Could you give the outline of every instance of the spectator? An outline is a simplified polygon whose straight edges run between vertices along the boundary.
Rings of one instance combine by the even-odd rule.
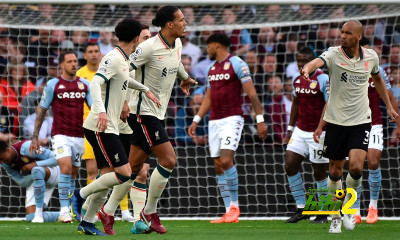
[[[56,47],[60,46],[63,41],[67,40],[67,36],[65,31],[63,30],[52,30],[51,33],[50,37],[50,41],[51,45]]]
[[[6,73],[7,78],[3,78],[0,83],[0,92],[2,93],[3,97],[4,106],[8,107],[12,111],[13,111],[16,116],[18,113],[21,109],[20,104],[23,98],[31,92],[35,90],[35,85],[27,79],[27,71],[25,66],[21,64],[16,65],[8,64],[7,69],[7,75]]]
[[[376,20],[374,19],[369,19],[371,20],[363,21],[362,22],[362,23],[364,27],[364,37],[368,39],[370,43],[370,45],[381,46],[383,45],[383,41],[375,36],[375,26]]]
[[[181,80],[179,79],[176,81],[175,82],[174,87],[171,93],[171,98],[174,99],[174,103],[176,107],[181,108],[182,108],[185,106],[186,96],[182,90],[180,86]],[[192,60],[190,56],[185,54],[182,54],[181,57],[181,62],[185,69],[185,71],[190,75],[188,76],[193,76],[192,69],[192,63],[191,65]]]
[[[196,33],[196,37],[191,40],[191,41],[194,45],[199,46],[201,50],[202,56],[207,56],[207,46],[206,41],[211,34],[213,34],[213,31],[209,30],[204,30]],[[208,14],[207,14],[202,17],[199,25],[202,26],[211,26],[215,25],[215,19],[212,15]]]
[[[336,7],[331,10],[330,18],[333,19],[340,19],[338,18],[344,19],[346,17],[345,14],[345,6],[341,5],[343,6],[340,6]]]
[[[39,145],[43,146],[48,148],[50,146],[51,138],[51,131],[53,123],[53,117],[49,116],[49,113],[47,112],[41,128],[40,130],[38,140],[39,138]],[[35,112],[27,116],[23,123],[23,135],[25,139],[30,139],[33,135],[34,127],[36,118],[36,114],[37,110]],[[37,100],[35,109],[36,109],[41,106],[38,106],[38,102]]]
[[[262,72],[261,72],[255,76],[255,78],[254,82],[256,90],[260,97],[261,96],[266,96],[265,93],[269,91],[267,89],[268,87],[267,82],[270,77],[280,73],[278,73],[277,69],[278,71],[278,66],[276,57],[275,55],[270,53],[265,56],[262,66]]]
[[[4,31],[0,32],[0,78],[6,77],[3,75],[6,69],[7,64],[8,60],[8,31]]]
[[[48,22],[54,24],[53,15],[53,14],[55,10],[54,6],[51,4],[41,4],[38,6],[39,16],[39,17],[37,21],[36,21],[37,23]]]
[[[298,15],[301,20],[310,20],[312,19],[314,14],[314,10],[312,5],[300,5],[299,12],[298,10]]]
[[[185,17],[185,21],[186,21],[188,26],[196,26],[195,16],[194,12],[193,7],[187,6],[182,9],[182,13],[183,13]],[[196,37],[196,33],[193,31],[192,31],[186,36],[189,40],[190,41]]]
[[[286,67],[291,63],[295,63],[295,56],[297,49],[298,42],[297,35],[296,33],[290,33],[287,37],[287,41],[284,42],[277,45],[277,49],[276,53],[278,65],[278,69],[282,70],[287,68]]]
[[[246,54],[245,57],[245,61],[248,65],[249,66],[250,72],[253,76],[253,80],[255,75],[263,72],[259,63],[260,63],[260,55],[257,55],[256,49],[255,48],[251,48]]]
[[[379,19],[375,19],[374,28],[374,35],[377,39],[381,40],[384,44],[386,44],[391,42],[390,36],[385,36],[386,31],[387,23],[386,19],[377,18]],[[379,15],[380,13],[380,11],[377,5],[371,4],[366,6],[366,15]],[[389,38],[390,40],[386,39]],[[396,43],[399,44],[400,42]]]
[[[176,136],[178,145],[206,145],[207,141],[207,137],[208,129],[207,127],[208,123],[208,114],[204,119],[204,120],[200,122],[196,130],[196,138],[192,138],[188,135],[187,130],[193,121],[194,116],[196,115],[199,109],[204,98],[204,94],[193,94],[188,104],[184,107],[178,110],[175,123]]]
[[[276,4],[271,4],[273,5],[269,5],[265,10],[265,22],[279,22],[281,19],[281,10],[280,5]]]
[[[137,13],[136,15],[132,15],[131,13],[128,5],[113,5],[109,4],[111,5],[97,5],[96,9],[96,13],[94,17],[95,20],[99,22],[97,23],[100,25],[114,26],[120,19],[125,18],[132,18],[132,16],[137,16]]]
[[[267,83],[270,97],[270,102],[266,102],[265,106],[267,115],[272,125],[272,131],[269,135],[273,136],[273,144],[282,144],[285,138],[287,125],[287,118],[285,109],[285,105],[283,101],[283,85],[280,77],[276,76],[273,76],[268,79]]]
[[[388,75],[391,75],[391,71],[395,68],[399,68],[400,62],[400,46],[398,45],[392,45],[390,49],[389,58],[389,62],[384,65],[381,66]]]
[[[85,60],[84,62],[83,52],[84,46],[89,39],[89,32],[85,31],[73,31],[71,39],[74,45],[74,49],[78,59],[79,65],[80,66],[84,65]]]
[[[233,28],[228,28],[228,30],[225,30],[225,34],[227,34],[230,39],[231,44],[230,48],[230,52],[233,54],[238,55],[244,55],[251,46],[252,45],[252,41],[249,33],[247,29],[235,29],[231,26]],[[237,16],[233,10],[229,7],[227,7],[223,10],[222,15],[222,20],[223,24],[229,25],[234,25],[236,24]]]
[[[308,43],[309,43],[308,46],[312,49],[313,49],[317,56],[321,55],[326,49],[327,51],[327,41],[329,28],[329,24],[320,24],[318,27],[317,34],[317,38],[315,41],[309,40]]]
[[[151,26],[152,26],[152,21],[155,17],[155,13],[153,8],[151,7],[144,7],[140,10],[139,17],[139,22],[144,25]]]
[[[197,80],[200,85],[204,85],[207,83],[208,77],[208,73],[207,71],[208,67],[213,63],[212,59],[211,61],[208,55],[205,59],[201,61],[194,67],[192,71],[194,76]]]
[[[188,38],[190,34],[191,33],[187,32],[185,33],[185,37],[180,38],[182,43],[182,53],[191,57],[192,67],[194,67],[198,62],[201,56],[201,49],[197,46],[190,42],[189,43],[189,38]]]
[[[96,18],[95,20],[96,10],[96,6],[93,4],[85,4],[81,6],[80,11],[80,18],[78,22],[78,26],[88,26],[88,27],[97,25]]]
[[[341,30],[339,28],[333,27],[329,29],[328,33],[327,48],[336,46],[340,46],[341,44]]]
[[[274,28],[268,27],[261,27],[258,36],[258,41],[256,45],[257,52],[261,58],[261,62],[262,61],[264,60],[263,56],[268,53],[272,53],[275,52],[276,40],[276,34],[273,29]]]
[[[98,42],[100,50],[100,51],[102,55],[103,56],[109,52],[110,51],[114,49],[114,47],[112,43],[111,42],[112,36],[112,32],[111,32],[104,31],[100,32],[99,42]]]
[[[1,92],[0,94],[0,140],[4,141],[8,143],[10,142],[11,144],[16,142],[17,140],[14,134],[13,126],[15,125],[15,120],[14,115],[3,103],[3,96]]]

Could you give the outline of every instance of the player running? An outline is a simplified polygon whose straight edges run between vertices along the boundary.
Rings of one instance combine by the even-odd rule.
[[[318,69],[310,74],[311,83],[307,81],[298,73],[293,76],[292,80],[294,97],[290,117],[286,140],[288,143],[285,156],[285,169],[288,176],[289,185],[296,202],[297,210],[290,218],[286,220],[286,223],[295,223],[301,220],[309,218],[309,215],[302,214],[306,201],[303,181],[299,171],[300,164],[308,156],[312,164],[314,172],[314,177],[317,183],[317,189],[327,189],[327,172],[329,160],[322,156],[322,142],[316,143],[313,138],[313,133],[317,127],[326,102],[328,100],[329,82],[329,76]],[[298,52],[296,58],[299,69],[303,68],[306,63],[312,61],[315,57],[312,49],[305,47]],[[312,223],[327,223],[327,216],[318,214]],[[322,191],[318,191],[318,198],[322,195]],[[325,132],[320,136],[324,137]]]
[[[196,138],[196,129],[199,122],[207,113],[211,109],[209,124],[209,131],[208,136],[211,155],[217,175],[219,189],[224,202],[226,212],[221,218],[211,221],[211,223],[229,223],[238,222],[240,214],[238,190],[238,174],[233,160],[234,154],[239,144],[244,123],[242,108],[243,102],[242,89],[244,89],[252,104],[252,106],[256,114],[258,135],[262,139],[266,139],[268,130],[264,122],[262,107],[253,84],[248,66],[242,59],[229,53],[230,39],[224,34],[219,33],[211,35],[207,40],[209,58],[214,61],[210,66],[208,70],[208,81],[206,94],[198,112],[188,130],[189,136]]]

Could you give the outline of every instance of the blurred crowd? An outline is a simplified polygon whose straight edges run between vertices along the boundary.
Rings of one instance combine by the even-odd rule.
[[[53,5],[0,5],[0,23],[15,22],[23,24],[39,24],[41,29],[0,28],[0,133],[0,139],[15,141],[19,139],[31,138],[35,116],[35,111],[47,80],[59,76],[58,57],[61,52],[72,49],[78,54],[80,68],[86,64],[83,54],[84,47],[89,41],[98,43],[102,56],[115,47],[118,41],[113,32],[103,31],[65,30],[53,28],[58,25],[67,26],[98,27],[113,26],[122,18],[131,17],[138,19],[142,24],[150,25],[158,7],[150,7],[114,5],[87,5],[70,6],[72,12],[64,11]],[[292,98],[292,76],[299,70],[296,61],[296,53],[305,46],[312,48],[317,56],[332,46],[341,45],[341,22],[331,21],[335,23],[314,24],[290,26],[251,28],[226,28],[225,32],[231,39],[231,54],[240,56],[249,66],[257,91],[265,109],[265,115],[269,128],[268,144],[283,144],[290,113]],[[380,8],[376,5],[365,5],[361,10],[355,6],[333,6],[297,5],[293,6],[268,5],[261,8],[254,6],[183,6],[181,9],[189,26],[210,26],[222,24],[236,26],[250,22],[263,23],[267,22],[274,23],[284,20],[312,20],[317,15],[332,19],[345,19],[352,16],[353,11],[361,11],[370,15],[379,15]],[[190,97],[186,97],[180,89],[178,79],[174,88],[167,113],[166,122],[169,134],[175,145],[205,145],[207,136],[206,119],[196,135],[204,136],[193,141],[187,134],[187,130],[202,101],[207,81],[207,68],[212,62],[207,55],[206,39],[217,30],[187,31],[185,38],[181,38],[183,45],[182,62],[189,74],[200,82]],[[380,57],[381,63],[391,82],[393,92],[400,104],[400,17],[363,20],[364,34],[370,43],[370,47],[376,51]],[[251,111],[250,101],[244,95],[245,101],[243,108],[245,114],[244,143],[252,144],[259,141],[254,117]],[[50,134],[52,122],[51,112],[42,128],[40,139],[42,145],[47,145],[51,142]]]

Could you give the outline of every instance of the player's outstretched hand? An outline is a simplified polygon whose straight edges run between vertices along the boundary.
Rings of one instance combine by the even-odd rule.
[[[313,134],[314,141],[317,143],[319,143],[321,134],[322,134],[323,130],[321,128],[317,128]]]
[[[39,142],[37,138],[32,138],[31,143],[29,148],[30,154],[34,154],[38,152],[39,150]]]
[[[268,134],[268,129],[265,123],[266,122],[261,122],[257,124],[257,128],[260,139],[264,139],[263,140],[267,138]]]
[[[198,83],[198,82],[189,77],[187,80],[183,81],[181,81],[181,88],[184,93],[188,96],[190,95],[190,86],[193,85],[197,85]]]
[[[159,106],[160,108],[161,104],[159,100],[154,94],[154,92],[153,94],[150,90],[146,93],[146,97],[153,101],[153,102],[157,104],[158,108]]]
[[[188,131],[189,136],[193,138],[194,140],[196,137],[196,131],[198,124],[196,122],[192,122],[192,123],[189,128]]]
[[[310,78],[309,77],[309,73],[307,68],[300,68],[299,73],[300,71],[300,73],[306,81],[311,82]]]
[[[395,121],[399,118],[399,116],[395,111],[393,108],[388,108],[387,111],[388,115],[390,118],[390,120],[394,122]]]
[[[100,132],[104,132],[107,128],[108,122],[108,118],[106,113],[104,112],[100,113],[99,112],[98,118],[97,127],[99,131]]]

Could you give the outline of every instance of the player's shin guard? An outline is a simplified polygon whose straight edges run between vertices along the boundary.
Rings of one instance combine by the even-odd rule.
[[[150,179],[149,189],[147,202],[143,212],[146,214],[151,214],[156,212],[157,205],[158,201],[168,182],[170,174],[171,174],[172,170],[170,169],[165,168],[158,164],[156,168],[153,172]]]
[[[130,194],[130,198],[132,203],[134,214],[134,220],[136,221],[140,220],[140,213],[144,207],[145,206],[146,198],[147,188],[146,184],[135,182],[134,182],[133,186],[131,189]]]
[[[231,204],[237,207],[239,207],[238,198],[238,176],[237,171],[235,166],[233,166],[233,167],[229,169],[224,171],[224,172],[226,183],[227,188],[230,196]]]
[[[357,191],[361,185],[362,177],[362,175],[357,176],[353,176],[349,171],[349,173],[346,178],[346,187],[348,188],[352,188]],[[344,204],[348,202],[352,196],[350,195],[352,194],[346,194],[345,201],[344,199]]]
[[[114,172],[111,172],[104,174],[95,181],[80,190],[80,194],[82,198],[86,198],[90,195],[97,192],[112,188],[113,186],[121,184],[129,180],[130,176],[125,176]]]
[[[133,182],[132,180],[129,180],[124,183],[113,187],[113,190],[111,195],[108,201],[104,206],[104,211],[109,215],[115,216],[114,215],[116,210],[121,201],[126,195],[129,191],[132,186]]]
[[[230,207],[231,203],[231,199],[225,178],[225,174],[223,174],[217,176],[218,182],[218,187],[221,195],[223,199],[224,205],[226,209],[226,212],[229,212]]]
[[[89,205],[83,220],[89,223],[94,223],[95,221],[95,217],[97,213],[101,208],[106,200],[107,200],[107,196],[109,192],[109,189],[105,189],[105,190],[92,194],[91,199],[91,200],[89,203]]]
[[[36,208],[35,215],[38,216],[42,216],[43,207],[44,203],[45,187],[45,169],[42,167],[35,167],[31,170],[31,174],[33,179],[34,191],[34,195],[36,204]]]
[[[380,193],[382,177],[381,174],[381,169],[379,168],[375,170],[373,170],[369,169],[369,174],[368,181],[370,189],[370,203],[369,207],[373,206],[376,210],[377,208],[377,202],[379,198],[379,193]]]
[[[296,204],[298,209],[301,209],[305,207],[305,203],[306,203],[305,199],[304,186],[302,178],[299,172],[296,173],[296,174],[292,176],[288,176],[289,185],[293,196],[295,198]]]
[[[335,193],[337,189],[342,189],[342,183],[341,176],[337,178],[332,176],[329,173],[328,182],[329,194],[332,195],[332,199],[335,199]],[[333,214],[332,216],[333,220],[335,218],[341,218],[340,214]]]
[[[61,208],[61,211],[68,211],[69,202],[68,195],[70,187],[71,177],[71,175],[64,174],[60,174],[60,176],[58,186],[59,196]]]

